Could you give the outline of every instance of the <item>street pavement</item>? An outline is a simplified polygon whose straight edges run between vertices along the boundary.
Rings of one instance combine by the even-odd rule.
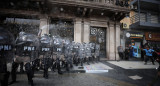
[[[75,66],[74,67],[71,71],[71,72],[64,72],[64,74],[62,75],[57,74],[57,72],[53,72],[49,70],[49,77],[48,79],[44,79],[43,76],[43,71],[39,71],[35,72],[35,75],[33,79],[34,81],[34,85],[37,86],[145,86],[153,80],[156,75],[157,71],[156,68],[158,67],[158,63],[155,64],[157,65],[151,65],[153,64],[149,63],[146,65],[145,66],[143,61],[109,61],[103,60],[103,61],[96,63],[90,63],[90,65],[84,64],[84,68],[83,69]],[[17,81],[15,84],[9,85],[12,86],[29,86],[27,80],[27,76],[24,74],[17,73]],[[160,86],[160,80],[154,85],[155,86]],[[85,73],[80,71],[83,70],[85,71]],[[78,71],[76,72],[72,72],[73,71]],[[11,80],[12,79],[8,80],[11,81]]]

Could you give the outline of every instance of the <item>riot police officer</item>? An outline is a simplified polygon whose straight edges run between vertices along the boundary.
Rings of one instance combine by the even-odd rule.
[[[73,59],[73,63],[77,65],[75,66],[78,66],[78,62],[79,64],[78,59],[78,57],[79,53],[78,55],[79,49],[79,43],[74,43],[73,48],[73,55],[74,53]]]
[[[88,65],[89,65],[89,59],[91,56],[91,48],[89,43],[86,43],[85,46],[86,60]]]
[[[23,62],[24,62],[25,66],[26,73],[28,78],[28,83],[32,86],[34,86],[33,81],[32,79],[34,74],[32,69],[32,65],[31,62],[35,60],[37,58],[38,58],[39,42],[39,38],[35,35],[23,32],[20,32],[19,35],[16,40],[16,51],[14,61],[12,64],[12,69],[11,73],[12,77],[12,82],[9,84],[13,84],[16,80],[16,72],[18,67],[17,64]]]
[[[74,46],[74,42],[67,44],[65,44],[65,62],[66,60],[65,64],[66,70],[69,71],[69,65],[71,69],[73,66],[73,62],[72,64],[73,60],[72,61],[73,57],[73,54],[74,56],[73,51],[73,46],[74,48],[73,44]]]
[[[78,58],[80,62],[81,66],[83,66],[83,62],[85,57],[85,46],[84,45],[86,44],[82,43],[80,44],[79,45],[78,57],[80,58]]]
[[[59,37],[54,37],[53,40],[54,45],[53,46],[53,53],[56,55],[54,65],[53,63],[52,69],[54,70],[57,66],[58,72],[58,74],[63,74],[61,70],[60,60],[61,61],[62,61],[63,55],[62,56],[63,50],[63,40]]]
[[[100,61],[100,55],[99,57],[100,53],[100,44],[96,44],[95,49],[95,57],[94,55],[96,62]]]
[[[8,86],[8,80],[10,73],[11,72],[7,71],[7,63],[12,61],[14,53],[13,48],[15,43],[14,42],[14,38],[12,34],[8,31],[2,27],[0,27],[0,82],[1,86]]]
[[[93,42],[89,43],[90,44],[91,52],[91,57],[90,57],[93,64],[93,60],[95,59],[95,43],[91,43]]]
[[[42,63],[44,65],[43,70],[44,68],[44,72],[43,77],[47,79],[48,77],[48,68],[52,65],[52,61],[51,56],[52,58],[52,53],[53,41],[51,37],[50,37],[46,34],[42,35],[42,36],[40,40],[41,44],[41,52],[40,50],[41,54],[42,56],[43,54]]]

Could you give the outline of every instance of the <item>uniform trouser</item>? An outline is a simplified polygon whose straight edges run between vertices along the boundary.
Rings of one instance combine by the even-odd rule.
[[[58,74],[62,74],[61,68],[60,65],[60,60],[58,59],[57,58],[56,63],[58,71]]]
[[[149,59],[153,62],[151,63],[154,64],[154,58],[151,56],[146,56],[145,58],[145,62],[146,64]]]
[[[21,62],[20,65],[20,72],[24,72],[23,67],[24,66],[24,62]]]
[[[78,63],[78,59],[76,55],[74,55],[73,58],[73,64],[76,64],[76,67]]]
[[[94,58],[96,62],[100,61],[100,57],[98,56],[94,56]]]
[[[123,59],[124,55],[123,57],[123,52],[118,52],[120,59]]]
[[[32,81],[33,76],[33,72],[31,66],[31,64],[30,63],[26,63],[25,66],[26,74],[27,72],[28,81],[32,86],[33,84],[33,79]],[[14,82],[16,81],[16,72],[18,68],[19,64],[15,62],[12,63],[12,67],[11,74],[13,83]]]
[[[125,60],[128,60],[129,58],[129,53],[125,53]]]
[[[19,64],[15,62],[12,63],[12,68],[11,73],[12,81],[15,82],[16,80],[16,72],[18,68]]]
[[[0,71],[0,76],[1,74],[0,78],[0,82],[1,86],[8,86],[8,81],[10,73],[10,72],[7,71],[7,65],[5,64],[3,64],[1,68],[2,68],[2,71]]]
[[[16,72],[18,68],[19,64],[20,63],[13,62],[12,65],[11,75],[12,77],[12,81],[16,81]],[[24,63],[22,61],[20,64],[20,71],[22,72],[23,71],[23,67]]]
[[[52,68],[53,72],[56,67],[57,67],[58,73],[58,74],[62,74],[61,68],[60,65],[60,61],[57,57],[56,61],[52,66]]]
[[[78,66],[79,61],[78,57],[75,57],[74,61],[75,61],[76,66]]]
[[[40,65],[40,59],[37,59],[32,62],[33,64],[33,68],[32,66],[33,70],[38,69],[38,68]]]
[[[94,60],[90,57],[86,56],[86,61],[89,66],[89,58],[90,58],[92,62]]]
[[[43,77],[48,78],[48,74],[49,62],[49,58],[44,58],[44,73]]]
[[[32,79],[34,74],[30,63],[29,62],[25,64],[25,68],[27,75],[28,79],[28,83],[32,85],[30,86],[33,86],[33,80]]]
[[[73,67],[72,58],[68,58],[70,59],[66,59],[66,61],[65,66],[67,71],[69,71],[69,65],[71,69]]]
[[[83,58],[79,58],[79,63],[80,61],[81,66],[83,66]]]

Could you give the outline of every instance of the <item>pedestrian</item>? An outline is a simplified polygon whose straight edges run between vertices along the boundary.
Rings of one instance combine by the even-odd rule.
[[[124,54],[123,56],[124,50],[123,52],[123,47],[121,46],[122,45],[118,46],[117,50],[118,48],[118,53],[121,60],[123,60]]]
[[[125,60],[129,60],[129,55],[130,51],[128,45],[126,45],[125,50]]]
[[[147,46],[146,49],[142,49],[144,50],[146,54],[145,59],[145,63],[144,64],[146,65],[148,60],[150,59],[151,60],[153,65],[156,65],[154,63],[154,59],[152,55],[152,54],[154,51],[152,48],[151,50],[149,46]]]
[[[145,54],[146,56],[144,49],[143,51],[143,47],[142,46],[141,53],[141,60],[144,61],[144,60]]]
[[[132,58],[133,56],[133,48],[130,44],[129,46],[129,58]]]

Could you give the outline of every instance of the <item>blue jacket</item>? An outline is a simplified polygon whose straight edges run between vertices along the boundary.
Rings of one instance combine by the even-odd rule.
[[[144,49],[142,49],[146,52],[146,56],[152,56],[152,53],[155,51],[152,49],[148,49],[150,50]]]

